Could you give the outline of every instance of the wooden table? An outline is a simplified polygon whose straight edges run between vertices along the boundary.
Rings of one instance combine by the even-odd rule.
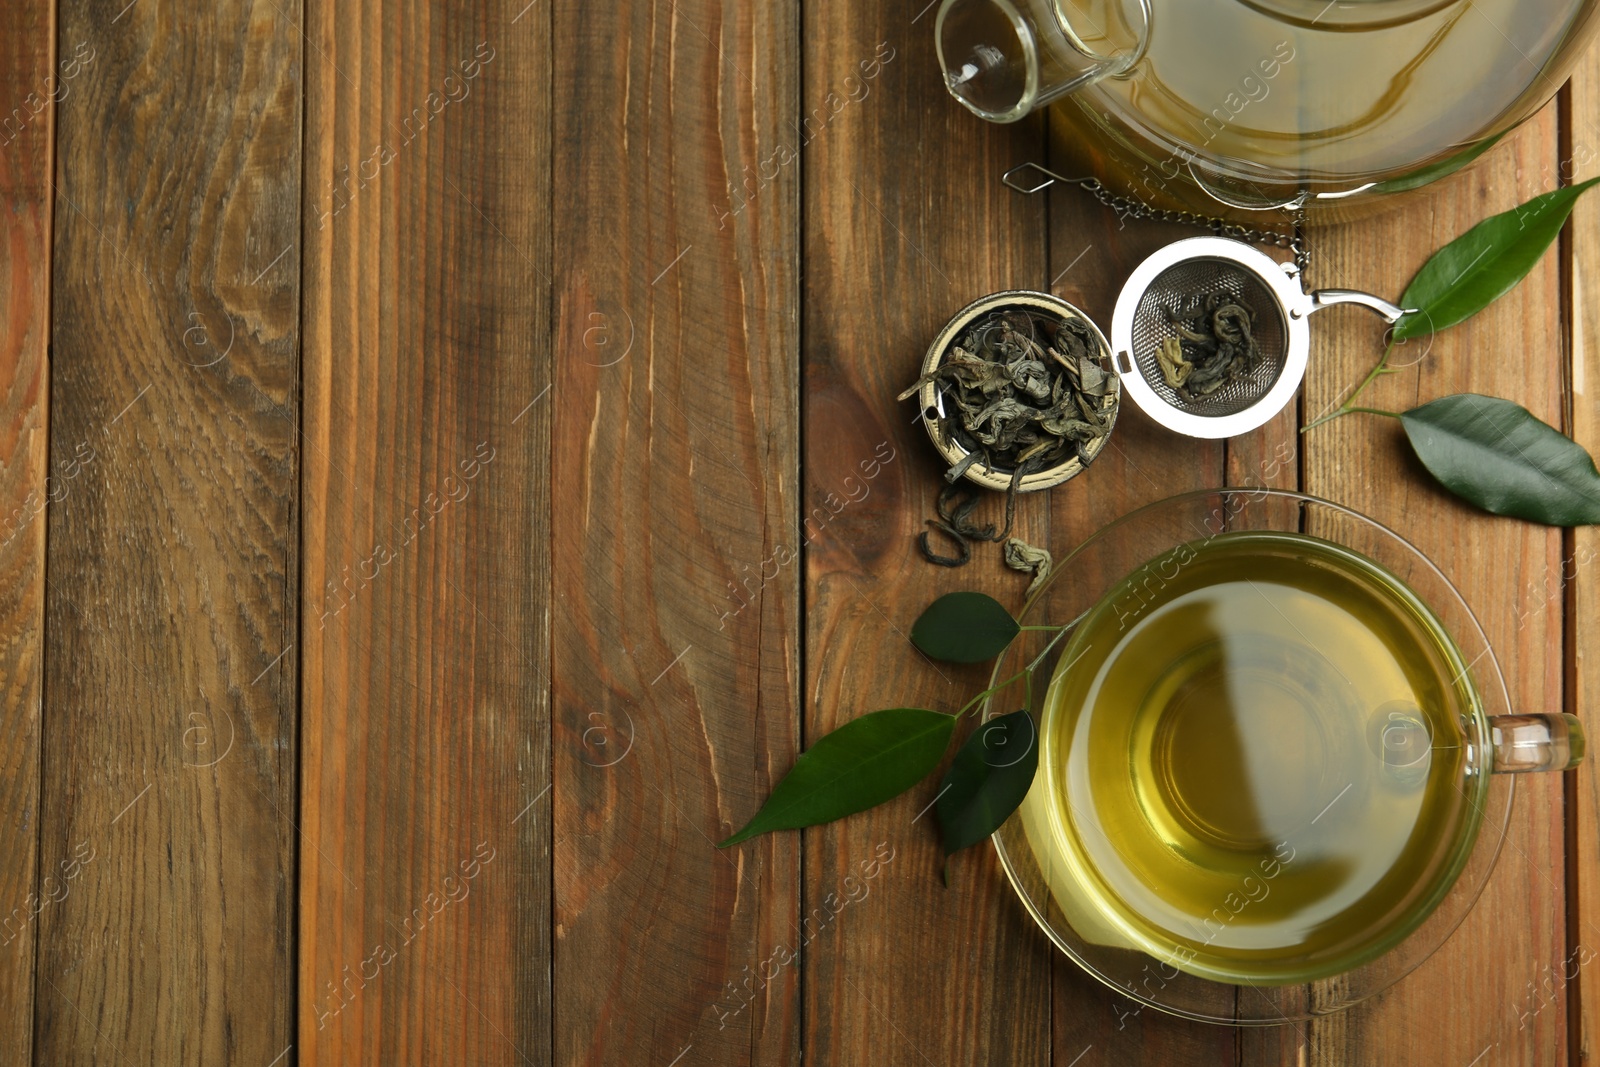
[[[7,516],[1,561],[0,1059],[7,1063],[833,1065],[1576,1064],[1593,1053],[1600,1013],[1600,791],[1596,769],[1524,781],[1507,850],[1474,916],[1433,960],[1379,1000],[1310,1026],[1244,1032],[1119,1011],[1124,1003],[1080,974],[1033,929],[986,848],[958,856],[944,890],[925,789],[841,824],[716,851],[811,739],[866,709],[905,703],[954,708],[980,686],[980,672],[930,668],[904,639],[917,611],[940,590],[978,585],[1017,605],[1024,582],[992,561],[952,573],[929,568],[912,549],[939,483],[935,460],[898,392],[933,332],[969,298],[1008,286],[1047,287],[1106,319],[1120,277],[1175,230],[1118,222],[1079,192],[1022,197],[999,182],[1007,165],[1048,156],[1042,124],[990,127],[961,111],[940,89],[926,3],[499,0],[490,3],[9,0],[0,7],[0,506]],[[1299,410],[1226,445],[1186,444],[1127,411],[1104,458],[1080,481],[1022,502],[1020,531],[1060,550],[1137,504],[1215,483],[1295,485],[1390,522],[1436,558],[1482,617],[1522,708],[1583,709],[1598,691],[1596,535],[1492,518],[1453,502],[1420,475],[1392,424],[1356,416],[1298,435],[1367,368],[1381,345],[1372,317],[1332,312],[1322,320]],[[1600,273],[1600,202],[1590,202],[1525,284],[1376,391],[1383,407],[1468,389],[1512,398],[1596,448],[1597,304],[1583,299]],[[1488,214],[1600,168],[1600,56],[1553,103],[1443,194],[1315,237],[1314,282],[1396,294],[1431,250]],[[883,856],[865,896],[835,908],[845,878]]]

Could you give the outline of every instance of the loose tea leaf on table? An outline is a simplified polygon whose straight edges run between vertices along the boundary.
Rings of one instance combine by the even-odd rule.
[[[1398,416],[1420,461],[1447,489],[1490,512],[1560,526],[1600,523],[1600,475],[1591,456],[1575,442],[1512,401],[1475,394],[1457,394],[1433,401]]]
[[[1005,541],[1003,547],[1003,559],[1007,567],[1019,571],[1033,574],[1033,579],[1026,590],[1025,597],[1031,598],[1047,579],[1053,566],[1052,558],[1048,550],[1030,545],[1019,538],[1013,537]]]
[[[948,484],[942,487],[936,502],[937,519],[925,520],[928,526],[946,536],[956,547],[958,554],[954,556],[944,556],[932,550],[928,531],[921,532],[919,544],[925,559],[937,565],[949,567],[963,567],[971,558],[970,541],[992,541],[1005,534],[997,535],[993,523],[979,527],[971,516],[982,498],[980,492],[972,487],[960,484]],[[1013,516],[1014,495],[1008,495],[1006,531],[1010,529]]]

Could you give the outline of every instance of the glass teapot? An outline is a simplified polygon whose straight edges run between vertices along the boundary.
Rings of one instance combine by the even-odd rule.
[[[937,50],[948,88],[966,107],[987,120],[1009,123],[1050,104],[1052,129],[1076,156],[1123,191],[1150,202],[1224,214],[1278,208],[1322,210],[1353,197],[1360,201],[1422,185],[1465,164],[1553,96],[1594,29],[1597,0],[943,0],[936,24]]]

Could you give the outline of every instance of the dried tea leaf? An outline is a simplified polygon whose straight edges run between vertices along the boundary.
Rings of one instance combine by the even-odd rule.
[[[1010,370],[1010,378],[1011,384],[1036,401],[1041,401],[1050,396],[1051,390],[1051,376],[1044,363],[1037,360],[1028,359],[1017,362]]]
[[[1025,594],[1030,599],[1048,576],[1053,565],[1051,555],[1047,550],[1030,545],[1019,538],[1013,537],[1007,539],[1003,546],[1003,559],[1006,566],[1012,569],[1033,574],[1034,577]]]
[[[1263,357],[1260,348],[1252,333],[1257,312],[1248,303],[1228,292],[1221,291],[1200,295],[1189,312],[1177,313],[1169,309],[1166,315],[1173,331],[1155,351],[1165,381],[1185,400],[1191,401],[1211,394],[1249,373]]]
[[[1085,421],[1068,418],[1062,418],[1047,421],[1041,424],[1047,431],[1056,436],[1072,440],[1086,441],[1102,435],[1103,430]]]
[[[972,323],[952,345],[941,364],[900,395],[906,399],[931,382],[938,384],[944,398],[936,432],[952,442],[963,456],[946,470],[947,492],[979,462],[991,472],[1009,476],[1004,530],[996,534],[993,526],[978,527],[971,517],[976,498],[955,506],[940,493],[939,519],[920,535],[921,550],[930,561],[953,567],[969,559],[969,541],[1006,539],[1015,513],[1015,497],[1025,476],[1076,459],[1086,463],[1110,429],[1112,414],[1104,409],[1116,396],[1117,380],[1102,361],[1108,357],[1098,333],[1086,321],[1012,308]],[[935,530],[956,542],[959,556],[942,556],[932,551],[930,537]]]
[[[1079,358],[1079,379],[1081,391],[1095,397],[1104,397],[1110,388],[1110,374],[1098,364],[1086,356]]]
[[[1157,357],[1166,383],[1173,388],[1180,388],[1184,386],[1194,370],[1194,365],[1184,359],[1181,341],[1177,338],[1166,338],[1157,350]]]

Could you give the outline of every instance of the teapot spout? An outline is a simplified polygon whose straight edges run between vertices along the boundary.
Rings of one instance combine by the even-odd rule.
[[[1073,0],[943,0],[935,23],[936,48],[947,88],[963,105],[981,117],[994,122],[1015,122],[1039,107],[1107,76],[1125,76],[1143,57],[1149,41],[1151,22],[1150,0],[1138,0],[1139,24],[1133,27],[1134,39],[1129,48],[1113,52],[1098,52],[1075,30],[1065,6]]]

